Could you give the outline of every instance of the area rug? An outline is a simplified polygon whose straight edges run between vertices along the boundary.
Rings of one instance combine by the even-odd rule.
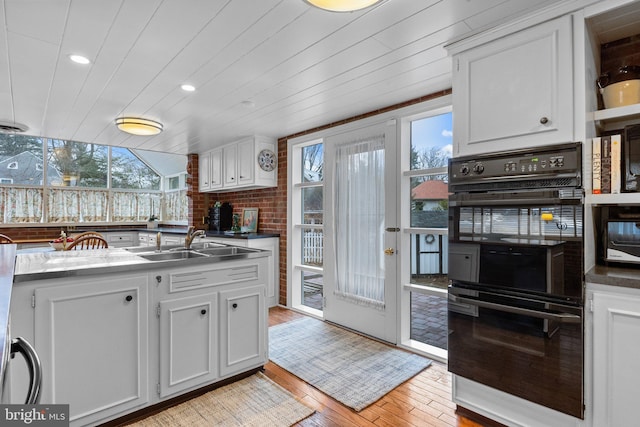
[[[356,411],[360,411],[386,394],[430,365],[431,360],[418,355],[403,351],[313,318],[307,317],[269,327],[269,353],[271,361],[328,395]]]
[[[153,427],[236,426],[275,427],[290,426],[316,412],[297,400],[293,395],[261,373],[257,373],[251,376],[212,391],[129,425],[137,427]]]

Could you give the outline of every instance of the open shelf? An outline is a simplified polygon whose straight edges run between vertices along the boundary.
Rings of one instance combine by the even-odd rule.
[[[592,117],[594,122],[605,121],[609,122],[612,121],[633,120],[640,119],[640,104],[633,104],[627,106],[605,109],[592,112]]]

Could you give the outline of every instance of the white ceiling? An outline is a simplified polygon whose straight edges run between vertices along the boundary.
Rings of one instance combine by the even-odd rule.
[[[451,87],[451,62],[442,46],[453,38],[555,1],[543,0],[388,0],[376,7],[353,13],[332,13],[313,8],[301,0],[2,0],[0,40],[0,119],[28,125],[28,134],[181,154],[200,152],[250,134],[283,137]],[[134,137],[117,130],[113,123],[116,116],[141,116],[163,122],[165,130],[155,137]],[[92,65],[82,66],[68,60],[69,54],[81,54],[91,59]],[[198,88],[189,94],[179,88],[185,82]],[[253,107],[244,106],[242,101],[252,101]]]

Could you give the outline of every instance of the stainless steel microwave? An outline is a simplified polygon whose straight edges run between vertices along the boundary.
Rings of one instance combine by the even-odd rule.
[[[610,262],[636,264],[640,264],[640,220],[611,220],[606,223],[605,246],[605,261]]]

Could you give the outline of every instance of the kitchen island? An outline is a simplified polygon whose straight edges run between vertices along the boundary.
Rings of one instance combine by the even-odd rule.
[[[157,253],[154,248],[120,248],[78,251],[27,253],[17,255],[11,309],[12,333],[29,339],[39,354],[43,366],[42,403],[70,404],[70,425],[76,426],[102,423],[259,368],[267,361],[267,310],[265,302],[269,251],[209,243],[197,242],[190,251],[178,246],[164,247]],[[12,403],[19,403],[26,392],[27,372],[23,364],[11,363],[10,387]]]

